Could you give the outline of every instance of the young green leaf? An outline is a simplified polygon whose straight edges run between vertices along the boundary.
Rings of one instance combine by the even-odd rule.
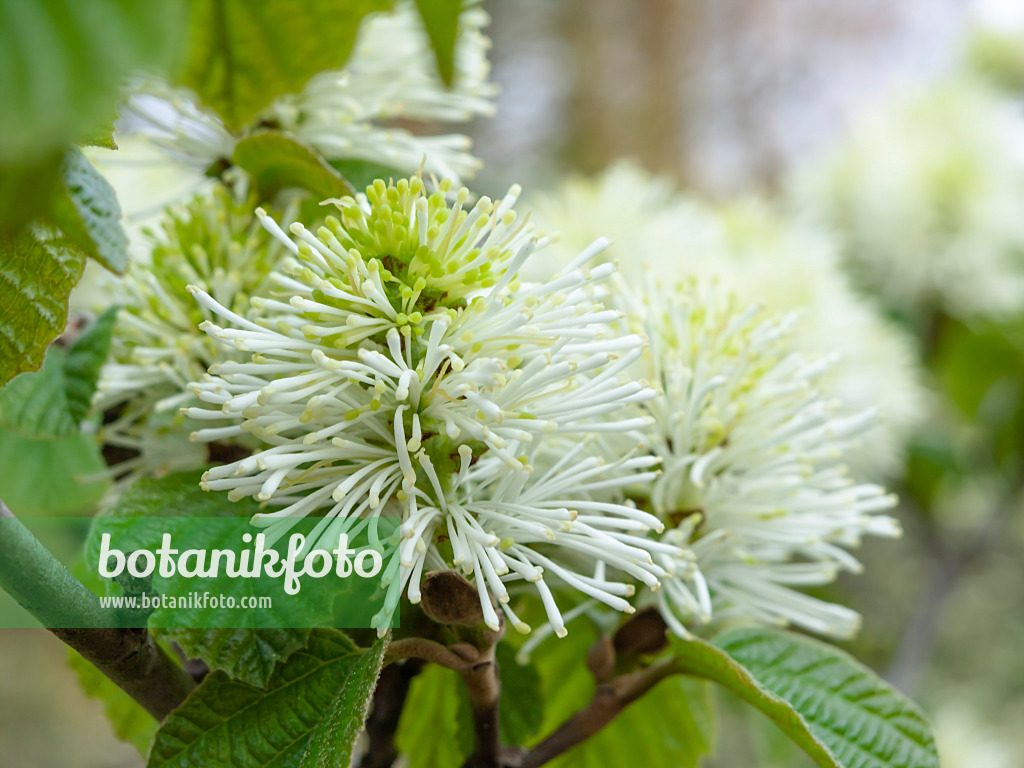
[[[261,201],[270,201],[279,190],[289,188],[307,189],[318,200],[353,194],[354,190],[346,181],[342,175],[306,146],[281,134],[267,131],[254,134],[238,142],[231,162],[250,173],[259,191]]]
[[[213,671],[221,671],[231,678],[259,688],[265,688],[275,668],[308,643],[310,636],[310,628],[280,627],[248,627],[208,629],[175,627],[154,628],[157,637],[178,643],[189,657],[202,659]],[[205,492],[199,485],[199,473],[185,472],[158,478],[141,478],[130,486],[106,514],[117,517],[173,517],[186,514],[192,517],[247,517],[258,511],[258,504],[249,498],[233,504],[222,494]],[[126,530],[124,545],[132,548],[157,546],[157,541],[148,539],[151,531],[147,528],[136,526]],[[250,580],[241,579],[230,582],[230,594],[236,597],[254,597],[259,587]],[[231,545],[231,540],[220,541],[220,533],[211,530],[210,547],[220,544]]]
[[[437,61],[438,72],[445,83],[451,86],[454,76],[454,54],[457,37],[459,16],[463,0],[416,0],[416,5],[422,19]]]
[[[499,721],[502,738],[505,743],[518,745],[526,742],[528,738],[540,732],[544,717],[544,702],[542,697],[539,673],[532,663],[521,665],[515,660],[515,652],[506,642],[497,646],[497,659],[501,684],[501,697],[499,705]]]
[[[332,0],[306,0],[301,3],[253,3],[246,0],[197,0],[192,3],[189,24],[189,56],[179,72],[178,81],[196,92],[204,104],[217,112],[229,128],[236,130],[244,126],[279,95],[299,92],[313,75],[322,71],[342,67],[351,52],[362,19],[367,13],[390,9],[390,0],[351,0],[342,4]]]
[[[258,503],[250,499],[243,499],[237,502],[230,502],[224,494],[206,492],[199,487],[202,472],[180,472],[157,478],[141,478],[130,485],[105,514],[116,517],[172,517],[186,515],[191,517],[250,516],[259,511]]]
[[[631,704],[600,732],[550,763],[563,768],[629,768],[635,765],[649,765],[655,768],[694,768],[702,755],[710,751],[712,740],[712,712],[706,682],[671,677]],[[594,679],[585,662],[587,650],[598,636],[596,629],[580,618],[565,639],[551,639],[540,644],[531,657],[539,672],[544,704],[544,722],[540,732],[525,743],[531,744],[548,735],[574,714],[592,701],[595,689]]]
[[[344,754],[345,745],[329,741],[332,735],[345,734],[361,728],[372,686],[363,684],[373,668],[379,669],[382,652],[379,642],[371,651],[362,651],[338,630],[313,630],[308,645],[277,666],[264,690],[233,679],[219,671],[211,673],[178,709],[160,726],[149,755],[148,768],[189,768],[202,765],[215,765],[227,768],[301,768],[310,745],[331,743],[336,754]],[[319,725],[327,718],[334,724],[318,732]],[[334,705],[342,698],[352,706]],[[349,690],[350,681],[359,683]]]
[[[785,632],[753,628],[728,631],[714,638],[713,644],[698,639],[676,640],[677,662],[684,673],[720,683],[763,712],[823,768],[938,768],[938,757],[929,726],[916,706],[862,665],[843,652],[825,644]]]
[[[393,168],[374,162],[356,159],[329,160],[331,167],[338,171],[355,190],[363,191],[377,179],[389,180],[402,178],[407,175]]]
[[[712,744],[712,710],[708,684],[702,681],[671,676],[622,711],[611,723],[593,736],[548,764],[552,768],[628,768],[639,765],[655,768],[697,768],[702,757],[710,752]]]
[[[330,709],[317,726],[299,768],[331,768],[350,765],[354,744],[365,723],[373,693],[382,667],[387,643],[386,639],[378,639],[357,661]]]
[[[286,660],[291,654],[305,646],[309,639],[310,628],[233,628],[213,629],[191,628],[167,628],[153,630],[158,637],[176,641],[189,658],[202,658],[211,669],[225,672],[229,677],[259,688],[265,687],[276,665]]]
[[[101,476],[106,467],[94,436],[82,433],[60,439],[31,439],[11,430],[0,428],[0,497],[16,513],[22,515],[74,515],[93,512],[109,485],[109,481]],[[90,476],[95,479],[83,481]]]
[[[129,258],[127,236],[120,223],[121,211],[114,189],[77,148],[70,148],[65,155],[61,171],[63,189],[53,199],[50,216],[51,220],[73,244],[110,271],[120,274],[127,269]]]
[[[98,318],[74,343],[68,351],[55,345],[48,350],[42,369],[37,372],[20,374],[0,391],[0,414],[7,425],[30,438],[60,438],[75,434],[89,411],[92,396],[95,390],[101,367],[107,356],[117,309],[111,308]]]
[[[458,734],[458,724],[461,680],[456,672],[429,663],[413,680],[401,716],[396,733],[396,745],[400,753],[406,757],[409,768],[448,768],[462,764],[466,756],[460,748]]]
[[[145,709],[89,662],[72,650],[69,653],[69,665],[77,675],[83,691],[89,696],[101,701],[107,716],[118,738],[133,745],[141,754],[145,755],[157,729],[158,723]]]
[[[48,345],[64,331],[67,319],[69,293],[80,278],[84,267],[84,258],[81,252],[61,240],[45,236],[41,239],[24,230],[13,234],[0,233],[0,344],[0,386],[19,373],[38,369],[43,361]]]

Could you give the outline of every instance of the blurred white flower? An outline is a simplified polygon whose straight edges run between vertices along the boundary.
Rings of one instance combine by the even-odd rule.
[[[99,432],[103,443],[138,454],[114,467],[118,473],[131,470],[133,475],[155,475],[200,467],[208,462],[207,451],[188,441],[189,430],[177,410],[194,400],[186,384],[202,376],[212,363],[245,357],[227,349],[200,331],[198,325],[211,315],[197,304],[185,288],[190,284],[202,286],[224,305],[245,314],[251,294],[265,290],[268,276],[286,252],[260,225],[254,213],[255,201],[250,197],[238,198],[223,187],[168,210],[156,231],[149,233],[150,257],[146,262],[132,261],[124,278],[103,277],[97,290],[103,304],[120,306],[109,358],[101,372],[93,407],[111,416]]]
[[[486,55],[490,42],[480,31],[489,19],[481,9],[471,6],[461,13],[453,86],[449,89],[439,78],[430,44],[414,3],[401,1],[393,12],[371,14],[362,24],[353,52],[343,70],[317,74],[300,94],[279,96],[261,117],[333,160],[357,160],[377,164],[402,174],[414,173],[422,164],[424,172],[456,180],[474,174],[480,162],[470,154],[469,138],[457,134],[421,135],[388,122],[442,123],[462,122],[493,113],[494,86],[488,82],[489,64]],[[154,80],[136,81],[118,121],[118,136],[145,136],[175,160],[202,173],[219,162],[229,161],[239,137],[228,131],[218,117],[196,103],[192,94]]]
[[[720,621],[737,617],[779,624],[791,623],[822,634],[846,637],[858,628],[859,618],[855,611],[805,595],[799,588],[830,583],[841,570],[859,570],[859,564],[848,551],[865,534],[894,536],[899,530],[894,519],[876,514],[895,505],[895,498],[878,486],[851,481],[842,460],[851,442],[871,424],[873,412],[845,412],[819,384],[831,360],[810,358],[793,351],[788,338],[793,316],[772,316],[722,290],[710,279],[665,284],[650,276],[642,283],[621,287],[618,301],[629,317],[630,330],[647,335],[651,344],[634,375],[642,375],[663,390],[663,395],[637,407],[651,416],[653,424],[645,432],[652,454],[661,460],[662,473],[648,490],[639,486],[633,491],[649,497],[650,507],[670,528],[663,541],[688,550],[685,556],[659,555],[655,560],[669,572],[654,597],[671,629],[684,635],[686,622]]]
[[[194,95],[187,89],[175,88],[161,81],[146,78],[135,80],[129,87],[129,95],[121,109],[121,113],[116,125],[116,136],[144,136],[178,163],[202,173],[219,161],[231,159],[236,139],[215,114],[196,103]]]
[[[961,316],[999,316],[1024,310],[1024,219],[1019,212],[1024,195],[1024,129],[1015,104],[1005,101],[972,81],[955,81],[904,97],[863,123],[825,159],[804,169],[791,183],[794,207],[832,228],[841,241],[844,254],[866,283],[881,293],[895,310],[911,315],[937,309]]]
[[[545,578],[551,577],[618,610],[631,610],[625,599],[632,587],[605,578],[602,563],[655,588],[661,571],[650,552],[675,553],[674,547],[643,539],[644,531],[662,526],[654,516],[629,505],[589,497],[591,492],[653,478],[651,456],[618,457],[607,465],[565,444],[568,435],[582,446],[589,435],[638,429],[648,423],[644,415],[617,416],[625,407],[655,396],[643,382],[620,380],[620,375],[643,354],[641,338],[613,333],[620,314],[599,304],[613,265],[586,266],[605,244],[599,241],[545,283],[518,287],[518,271],[529,255],[545,242],[513,208],[518,189],[495,203],[484,197],[466,209],[467,189],[448,195],[448,182],[428,196],[419,177],[387,185],[379,180],[361,196],[335,201],[338,213],[314,234],[296,223],[289,238],[269,217],[263,223],[291,253],[268,295],[252,298],[252,312],[245,318],[199,287],[189,287],[202,307],[220,318],[200,326],[218,342],[251,355],[246,361],[217,363],[191,388],[204,405],[185,412],[205,425],[194,434],[197,441],[235,440],[251,434],[263,442],[262,451],[206,472],[203,488],[271,503],[281,508],[258,515],[258,522],[280,532],[296,519],[319,510],[331,533],[362,518],[398,514],[401,540],[385,572],[389,593],[377,626],[386,627],[403,591],[415,602],[422,568],[459,566],[475,580],[489,625],[498,624],[488,597],[493,593],[515,627],[527,629],[508,604],[504,581],[525,579],[535,585],[555,628],[563,624]],[[586,574],[561,562],[560,551],[587,556]],[[536,467],[537,457],[559,451],[563,458]]]
[[[594,180],[573,179],[539,201],[536,210],[542,223],[560,235],[551,251],[562,261],[603,232],[614,241],[605,256],[616,259],[623,274],[636,281],[649,269],[669,283],[690,276],[713,277],[743,305],[759,304],[771,313],[796,313],[800,316],[791,333],[793,348],[811,356],[839,355],[822,380],[822,386],[853,410],[877,408],[880,418],[851,449],[848,459],[859,476],[891,475],[900,472],[905,442],[923,417],[927,400],[911,337],[881,315],[871,301],[855,292],[841,269],[832,239],[819,229],[774,215],[766,206],[753,200],[714,209],[675,192],[670,183],[622,161]]]
[[[344,71],[323,73],[313,78],[299,97],[281,97],[269,110],[284,128],[331,159],[357,159],[377,163],[404,173],[411,173],[425,161],[424,172],[455,180],[475,175],[481,162],[470,154],[470,140],[463,135],[415,135],[404,129],[380,124],[396,119],[429,123],[457,123],[493,114],[495,87],[488,82],[489,68],[487,53],[491,42],[480,32],[489,20],[484,10],[469,6],[461,15],[453,87],[447,88],[437,75],[434,55],[412,2],[401,4],[394,13],[375,16],[364,27]]]

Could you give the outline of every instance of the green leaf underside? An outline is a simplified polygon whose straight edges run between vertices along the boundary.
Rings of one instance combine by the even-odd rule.
[[[679,663],[685,672],[721,684],[764,713],[823,768],[938,768],[938,757],[928,724],[913,704],[870,671],[843,652],[819,642],[785,632],[759,629],[736,629],[717,636],[712,644],[696,639],[674,641]]]
[[[306,146],[281,134],[270,132],[260,132],[239,141],[232,158],[232,163],[249,172],[253,178],[260,193],[261,200],[269,202],[281,189],[294,188],[307,190],[320,200],[353,194],[354,190],[346,181],[343,176]]]
[[[264,690],[232,679],[220,671],[212,672],[176,711],[161,725],[149,754],[148,768],[192,768],[196,766],[222,766],[236,768],[303,768],[318,765],[316,754],[306,756],[311,744],[339,757],[351,750],[351,741],[344,741],[361,728],[383,654],[383,641],[378,641],[369,651],[363,652],[338,630],[314,630],[306,647],[292,654],[287,661],[276,667]],[[348,765],[347,759],[335,765]]]
[[[379,639],[357,661],[330,709],[317,726],[301,764],[301,768],[331,768],[350,765],[354,744],[365,723],[379,674],[383,664],[387,640]]]
[[[459,745],[458,730],[461,680],[456,672],[429,663],[412,681],[396,732],[395,743],[400,753],[405,756],[409,768],[450,768],[461,765],[466,757]]]
[[[0,391],[0,411],[6,425],[30,438],[59,438],[74,435],[88,414],[102,365],[107,356],[117,309],[111,308],[106,311],[77,339],[69,350],[54,346],[48,350],[42,368],[37,372],[20,374]]]
[[[61,172],[64,190],[54,198],[51,216],[53,222],[73,244],[110,271],[121,274],[127,269],[129,260],[127,236],[120,223],[121,211],[114,189],[77,148],[73,148],[66,153]]]
[[[89,696],[101,701],[105,712],[118,738],[133,745],[144,756],[157,729],[158,723],[145,709],[91,664],[74,651],[69,651],[69,665],[77,675],[83,691]]]
[[[205,105],[215,110],[231,129],[240,129],[281,94],[298,93],[313,74],[342,67],[351,52],[362,19],[367,13],[390,9],[390,0],[351,0],[342,4],[332,0],[306,0],[299,6],[287,3],[253,3],[246,0],[195,0],[190,6],[189,33],[190,53],[178,76],[179,82],[195,91]]]
[[[13,234],[0,234],[0,386],[19,373],[38,369],[43,361],[48,345],[64,331],[67,319],[69,293],[80,278],[84,267],[84,256],[76,249],[68,247],[64,240],[48,239],[44,243],[26,231]]]
[[[438,72],[445,83],[451,86],[454,76],[454,54],[457,37],[459,16],[463,0],[416,0],[416,5],[422,19],[437,61]]]

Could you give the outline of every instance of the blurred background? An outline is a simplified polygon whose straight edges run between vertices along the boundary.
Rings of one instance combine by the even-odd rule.
[[[875,224],[867,204],[906,212],[887,235],[890,244],[905,238],[926,250],[957,238],[960,270],[985,270],[1016,260],[1024,273],[1024,238],[1016,238],[1017,218],[1024,222],[1024,185],[1011,178],[1001,189],[1006,199],[992,200],[988,171],[1014,166],[1024,153],[1024,3],[1018,0],[643,0],[631,4],[616,0],[490,0],[493,78],[500,88],[496,116],[471,125],[476,154],[486,162],[474,188],[482,194],[499,194],[515,181],[529,190],[554,186],[567,174],[596,174],[624,157],[676,183],[685,193],[711,204],[754,195],[789,217],[816,216],[835,241],[866,301],[874,302],[912,337],[930,410],[889,484],[901,495],[902,542],[867,541],[860,553],[865,573],[844,578],[829,594],[864,614],[863,633],[845,647],[919,702],[934,721],[946,768],[1014,768],[1024,761],[1024,532],[1024,305],[994,314],[958,297],[937,277],[913,297],[891,291],[877,263],[900,257],[878,249],[865,256]],[[116,741],[98,703],[82,693],[61,644],[44,631],[0,631],[0,753],[21,755],[20,765],[108,768],[143,764],[133,747]],[[858,177],[863,164],[853,148],[874,140],[902,157],[897,139],[917,145],[917,131],[951,135],[959,121],[983,120],[997,112],[1002,142],[988,143],[950,172],[941,140],[926,194],[906,206],[901,178]],[[712,767],[810,765],[766,724],[723,697],[719,745]],[[910,128],[887,119],[903,109],[921,121]],[[871,198],[859,202],[842,183]]]

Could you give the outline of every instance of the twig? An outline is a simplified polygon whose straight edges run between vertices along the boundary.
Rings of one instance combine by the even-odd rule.
[[[461,673],[467,690],[474,724],[474,751],[464,764],[464,768],[498,768],[500,747],[499,719],[500,683],[497,663],[495,659],[495,645],[491,644],[481,649],[475,661]]]
[[[10,519],[4,524],[3,555],[0,559],[0,586],[54,634],[88,660],[160,721],[180,704],[194,687],[194,682],[156,643],[146,629],[117,627],[113,613],[102,609],[98,598],[70,573],[0,501],[0,517]]]
[[[630,704],[645,694],[661,681],[680,671],[673,660],[668,660],[638,671],[623,675],[597,686],[593,699],[589,705],[574,715],[545,739],[525,754],[517,768],[537,768],[591,737],[607,725]]]
[[[405,659],[416,659],[437,664],[443,667],[461,672],[470,667],[471,661],[438,642],[424,638],[416,637],[411,637],[394,641],[389,645],[386,657],[388,663]]]
[[[382,670],[374,695],[372,711],[368,718],[365,726],[369,741],[369,747],[359,764],[359,768],[390,768],[398,757],[398,752],[395,743],[395,735],[412,680],[422,667],[424,662],[412,659],[402,664],[390,664]]]

